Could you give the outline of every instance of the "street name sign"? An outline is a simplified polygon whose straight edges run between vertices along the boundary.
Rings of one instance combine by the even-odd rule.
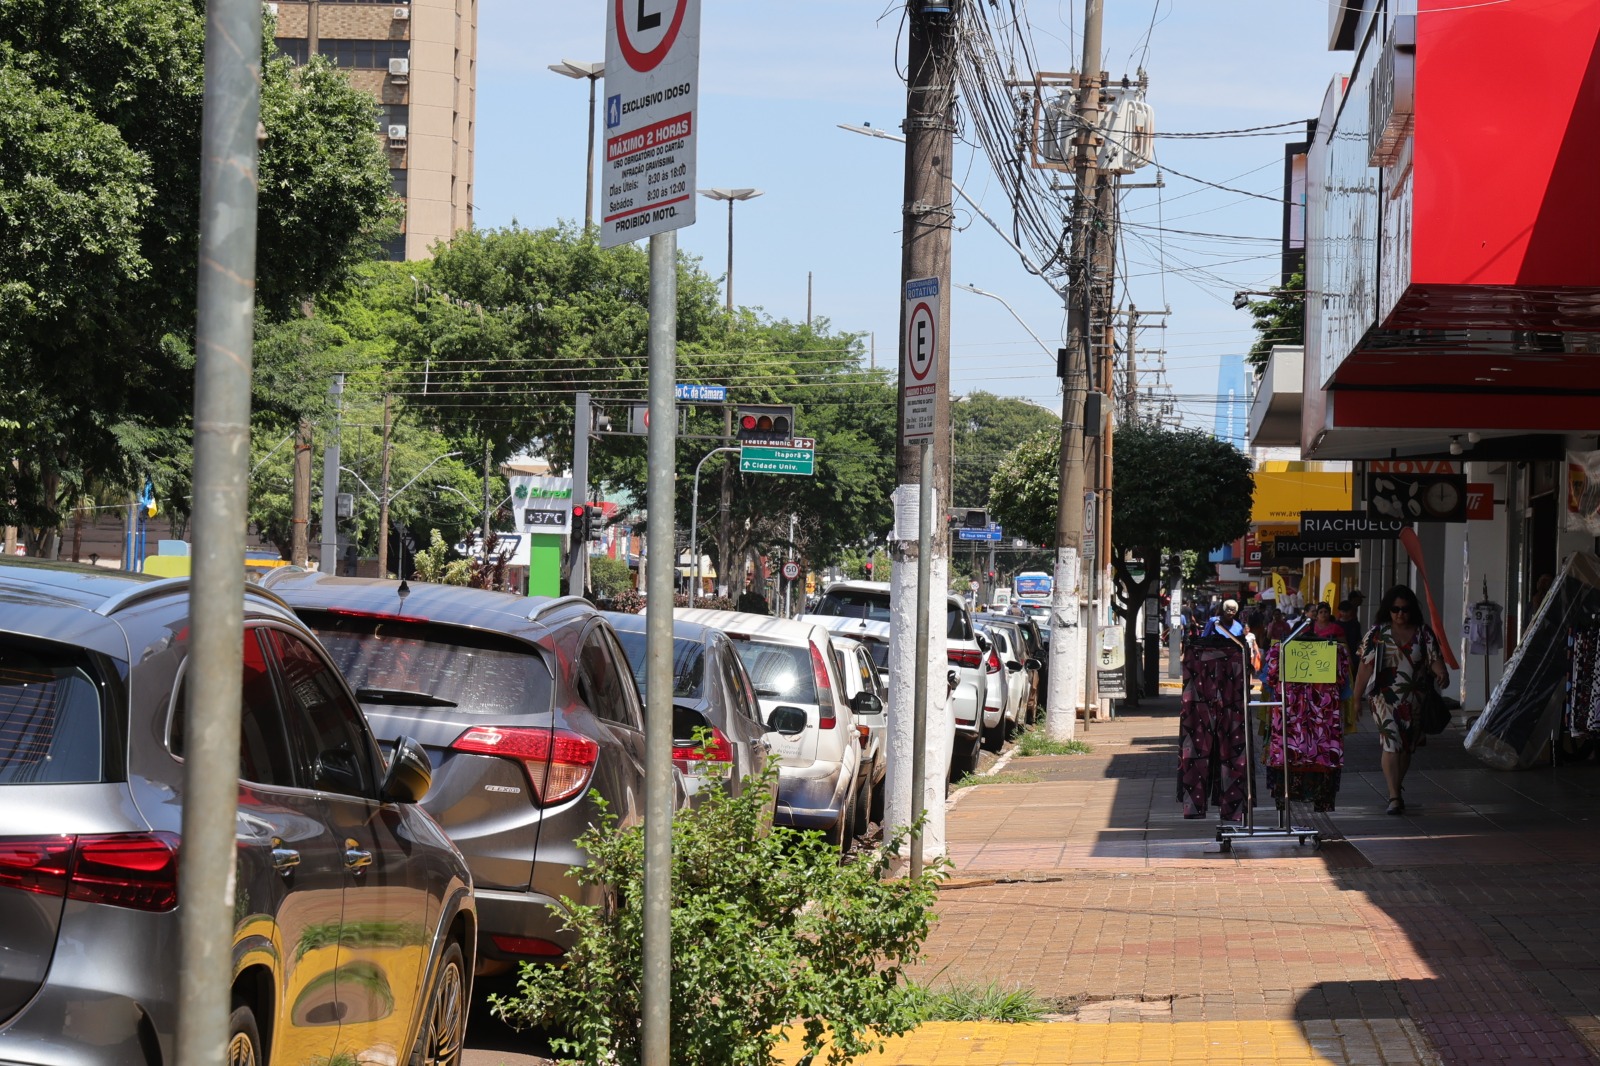
[[[683,384],[676,384],[675,389],[676,400],[684,402],[720,404],[726,402],[727,394],[727,387],[723,385]]]
[[[808,476],[814,475],[815,444],[814,438],[795,437],[789,447],[758,445],[745,445],[741,447],[740,471],[750,473],[801,475]]]
[[[983,529],[972,529],[962,528],[958,530],[958,540],[973,541],[998,542],[1003,540],[1003,531],[1001,527],[996,525]]]
[[[700,0],[608,0],[605,70],[605,158],[602,181],[600,246],[610,248],[695,223],[700,29]]]
[[[937,362],[940,298],[938,277],[909,280],[905,285],[904,319],[906,333],[903,339],[901,377],[903,401],[901,416],[902,430],[901,439],[905,442],[934,439],[936,425],[935,408],[939,374]]]

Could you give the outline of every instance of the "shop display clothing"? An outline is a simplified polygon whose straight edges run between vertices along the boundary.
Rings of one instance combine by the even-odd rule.
[[[1576,738],[1586,738],[1600,734],[1600,628],[1587,626],[1569,628],[1567,637],[1568,673],[1564,711],[1565,733]]]
[[[1433,662],[1443,662],[1437,639],[1428,626],[1419,626],[1409,644],[1399,644],[1389,624],[1378,624],[1370,630],[1363,642],[1360,654],[1362,664],[1374,663],[1365,695],[1370,699],[1383,752],[1413,752],[1421,735],[1420,724],[1414,712],[1418,702],[1417,685],[1432,685],[1431,669]]]
[[[1289,683],[1282,686],[1283,706],[1272,708],[1266,757],[1269,789],[1274,797],[1282,799],[1285,736],[1288,750],[1288,796],[1292,801],[1313,803],[1315,811],[1333,811],[1342,773],[1344,720],[1343,686],[1351,673],[1351,659],[1342,640],[1335,640],[1337,659],[1336,681],[1325,683]],[[1266,691],[1275,697],[1279,690],[1281,645],[1275,644],[1268,653],[1264,674]]]
[[[1223,821],[1241,821],[1247,793],[1248,766],[1245,729],[1245,663],[1243,646],[1225,638],[1201,638],[1190,642],[1184,652],[1178,790],[1186,818],[1204,818],[1213,800]]]

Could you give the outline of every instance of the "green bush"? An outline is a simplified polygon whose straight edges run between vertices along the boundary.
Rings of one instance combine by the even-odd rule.
[[[836,1065],[881,1046],[882,1038],[908,1031],[920,1021],[924,993],[906,980],[905,970],[917,957],[930,928],[932,903],[948,863],[933,863],[919,879],[884,879],[899,838],[868,859],[843,864],[820,833],[771,828],[767,797],[776,769],[770,766],[736,798],[718,789],[698,808],[677,813],[672,832],[671,1059],[686,1066],[768,1066],[787,1026],[797,1026],[806,1051]],[[605,903],[591,907],[564,900],[576,943],[560,967],[523,965],[516,996],[490,998],[494,1013],[512,1024],[549,1026],[564,1033],[550,1042],[557,1052],[588,1062],[632,1066],[640,1061],[643,827],[622,828],[609,810],[578,842],[591,860],[573,874],[583,884],[608,886]]]
[[[609,600],[633,588],[632,574],[626,561],[601,555],[589,557],[590,585],[597,597],[602,600]]]

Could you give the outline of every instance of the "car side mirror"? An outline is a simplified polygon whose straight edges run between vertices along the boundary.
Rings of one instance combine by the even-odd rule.
[[[430,788],[433,769],[430,758],[419,742],[409,736],[401,736],[395,743],[382,786],[382,795],[385,800],[398,803],[413,804],[421,801]]]
[[[1030,670],[1043,670],[1043,664],[1039,658],[1030,656],[1026,659],[1025,664]]]
[[[768,716],[767,725],[770,730],[784,736],[794,736],[803,732],[808,724],[806,712],[800,708],[789,706],[781,706],[773,709]]]
[[[884,713],[884,705],[882,699],[873,692],[863,691],[856,694],[851,701],[852,710],[857,714],[868,715],[877,715]]]
[[[1019,671],[1023,669],[1023,665],[1015,660],[1007,660],[1004,665],[1008,671],[1015,672]]]

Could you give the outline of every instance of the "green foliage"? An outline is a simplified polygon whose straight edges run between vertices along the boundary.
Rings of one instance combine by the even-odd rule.
[[[983,391],[973,391],[951,404],[953,434],[952,507],[988,507],[991,499],[991,481],[1001,463],[1020,442],[1046,432],[1060,433],[1060,419],[1056,413],[1024,400],[999,396]]]
[[[1041,720],[1021,734],[1017,741],[1016,753],[1018,757],[1073,755],[1093,753],[1093,747],[1086,742],[1075,739],[1063,741],[1050,738],[1047,734]]]
[[[1270,291],[1275,294],[1267,299],[1250,302],[1247,307],[1258,335],[1246,357],[1258,376],[1264,371],[1274,345],[1299,345],[1305,342],[1305,278],[1303,272],[1292,275],[1286,285],[1273,287]]]
[[[996,785],[1036,783],[1043,779],[1036,772],[1024,770],[1008,771],[988,775],[972,773],[967,774],[951,784],[951,789],[961,789],[981,785]]]
[[[596,596],[605,600],[610,600],[633,587],[632,573],[625,560],[615,559],[603,555],[590,557],[589,562],[590,584]]]
[[[414,561],[413,579],[425,582],[464,586],[469,584],[472,569],[470,560],[464,559],[448,560],[451,548],[444,540],[438,529],[431,529],[429,533],[430,543],[428,548],[417,552]]]
[[[1249,528],[1254,485],[1250,458],[1231,443],[1196,429],[1167,429],[1148,424],[1119,428],[1115,437],[1115,478],[1113,532],[1116,554],[1150,545],[1168,552],[1186,550],[1205,552],[1242,536]]]
[[[881,1038],[907,1031],[920,1022],[922,993],[904,978],[929,932],[932,905],[946,866],[936,862],[919,878],[884,879],[898,839],[873,858],[842,864],[820,833],[771,828],[767,796],[777,770],[771,765],[737,797],[715,789],[702,806],[676,814],[672,831],[672,1047],[675,1061],[702,1066],[761,1066],[775,1062],[774,1048],[784,1037],[782,1026],[799,1025],[805,1050],[836,1065],[881,1045]],[[583,884],[609,886],[606,903],[590,907],[564,901],[576,942],[560,968],[524,965],[517,996],[492,998],[494,1012],[514,1024],[555,1025],[567,1035],[551,1041],[556,1050],[590,1063],[638,1064],[644,839],[642,825],[623,829],[609,810],[578,842],[591,860],[573,874]]]
[[[1004,988],[994,982],[984,984],[972,983],[956,984],[931,992],[924,1007],[923,1020],[931,1021],[1025,1023],[1038,1021],[1051,1010],[1052,1004],[1038,995],[1033,989],[1024,987]]]
[[[992,479],[989,511],[991,519],[1001,524],[1008,534],[1046,545],[1054,544],[1059,493],[1060,430],[1041,432],[1023,441],[1000,463]],[[1118,490],[1114,498],[1120,503],[1124,493],[1121,469],[1120,434],[1118,440]]]

